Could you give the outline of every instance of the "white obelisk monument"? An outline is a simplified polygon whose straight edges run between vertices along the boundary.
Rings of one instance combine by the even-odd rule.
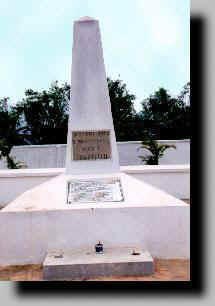
[[[83,174],[116,173],[120,171],[118,154],[112,117],[110,101],[106,77],[100,31],[98,21],[89,17],[83,17],[74,23],[73,51],[72,58],[72,70],[71,93],[71,99],[69,109],[69,116],[66,167],[66,174]]]
[[[98,21],[85,17],[75,22],[74,27],[74,35],[72,69],[72,82],[68,134],[66,172],[26,191],[17,197],[0,212],[0,265],[42,263],[50,251],[59,250],[91,248],[100,240],[104,242],[105,248],[112,248],[141,246],[142,251],[147,250],[156,258],[189,258],[190,254],[190,216],[189,205],[159,189],[144,182],[144,178],[138,179],[131,175],[120,173],[119,163],[104,64],[100,33]],[[107,255],[108,263],[112,262],[113,257]],[[58,266],[60,258],[55,258]]]

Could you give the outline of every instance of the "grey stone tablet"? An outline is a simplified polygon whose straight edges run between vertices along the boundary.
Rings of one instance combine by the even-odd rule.
[[[89,202],[119,202],[123,201],[123,194],[120,179],[109,178],[111,179],[102,179],[80,180],[74,180],[68,183],[68,188],[67,203],[70,204],[80,202],[80,203]]]

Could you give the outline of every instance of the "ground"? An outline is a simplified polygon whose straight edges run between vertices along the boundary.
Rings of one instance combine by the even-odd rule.
[[[111,277],[104,277],[84,279],[86,281],[147,281],[190,281],[190,264],[189,260],[167,260],[155,259],[155,273],[151,276],[134,276],[136,277],[129,276],[115,277],[117,276]],[[26,265],[24,266],[10,266],[0,267],[0,281],[43,281],[42,265]],[[77,280],[83,280],[82,278]]]

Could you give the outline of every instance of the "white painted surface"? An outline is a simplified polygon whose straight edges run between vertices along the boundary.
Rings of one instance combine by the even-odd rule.
[[[61,175],[24,193],[0,212],[0,264],[19,264],[42,263],[48,250],[54,249],[92,247],[98,240],[102,240],[107,247],[138,245],[144,246],[153,256],[161,258],[189,258],[189,239],[190,235],[189,210],[189,205],[160,190],[127,175],[117,173],[121,178],[125,199],[123,203],[93,203],[65,205],[66,175]]]
[[[171,148],[166,150],[163,157],[160,159],[159,163],[160,165],[173,164],[189,164],[190,162],[190,140],[158,140],[159,143],[170,144],[176,145],[176,149]],[[147,155],[150,153],[146,150],[142,150],[144,149],[137,150],[139,149],[141,145],[141,141],[131,141],[129,142],[119,142],[117,143],[118,147],[120,162],[121,167],[122,166],[133,165],[142,165],[144,164],[138,156],[143,155]]]
[[[1,170],[0,173],[0,208],[5,206],[11,201],[24,192],[58,175],[59,175],[59,169],[19,169],[15,170]],[[62,169],[60,172],[62,173]]]
[[[66,169],[66,174],[80,174],[101,173],[120,172],[119,160],[111,111],[110,101],[104,63],[103,54],[99,24],[97,20],[87,18],[78,20],[74,24],[72,67],[71,98],[70,105],[67,142]],[[100,131],[105,130],[110,131],[111,159],[86,160],[73,160],[72,139],[72,131]]]
[[[161,166],[126,166],[120,167],[122,173],[126,173],[136,178],[141,181],[143,181],[161,189],[180,199],[190,199],[190,165],[163,165]],[[65,169],[61,168],[51,169],[30,169],[8,170],[0,170],[0,207],[4,206],[14,199],[19,195],[27,190],[40,184],[60,174],[64,173]]]
[[[190,165],[160,165],[158,166],[135,166],[121,167],[125,173],[131,175],[141,181],[143,181],[163,190],[179,199],[190,199]]]
[[[16,157],[16,159],[24,162],[28,168],[65,168],[66,144],[59,144],[57,145],[37,145],[17,146],[13,147],[12,151],[12,155]],[[176,145],[176,149],[170,149],[166,151],[163,157],[160,161],[160,165],[177,164],[190,164],[190,140],[172,140],[170,141],[158,141],[164,143]],[[138,141],[132,142],[117,142],[117,149],[118,147],[120,166],[143,165],[142,161],[137,157],[143,153],[137,150],[141,145],[141,142]],[[5,169],[7,165],[0,160],[0,169]]]

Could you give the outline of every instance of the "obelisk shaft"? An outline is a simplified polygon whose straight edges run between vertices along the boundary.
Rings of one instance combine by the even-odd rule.
[[[67,147],[66,173],[70,174],[83,174],[119,172],[119,165],[118,154],[112,117],[110,101],[106,77],[100,31],[98,21],[90,18],[85,18],[79,20],[74,23],[73,54],[72,59],[72,74],[71,95],[69,121]],[[110,135],[110,140],[111,158],[104,159],[100,159],[101,154],[97,154],[98,160],[90,160],[94,158],[93,154],[87,154],[87,160],[74,160],[74,151],[72,137],[76,131],[85,132],[94,131],[98,132],[105,131],[109,131]],[[79,152],[81,155],[81,150],[89,149],[80,147]],[[84,155],[79,158],[85,158]]]

